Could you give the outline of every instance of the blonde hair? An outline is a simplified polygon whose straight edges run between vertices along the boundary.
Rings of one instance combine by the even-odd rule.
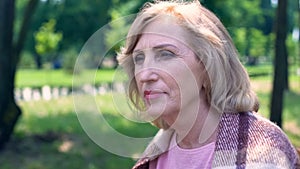
[[[245,69],[239,60],[237,51],[227,30],[216,16],[211,12],[205,8],[197,1],[186,2],[178,1],[157,1],[153,3],[146,3],[137,16],[130,29],[127,36],[126,43],[118,55],[118,59],[120,64],[127,72],[131,80],[129,86],[128,94],[133,104],[139,109],[141,109],[143,105],[138,93],[134,75],[134,67],[131,54],[137,43],[145,27],[160,16],[164,15],[173,16],[181,27],[186,30],[189,37],[186,41],[190,47],[201,61],[205,67],[209,78],[203,85],[208,100],[211,106],[219,112],[231,112],[235,113],[240,112],[257,111],[259,106],[257,97],[250,87],[250,79]]]

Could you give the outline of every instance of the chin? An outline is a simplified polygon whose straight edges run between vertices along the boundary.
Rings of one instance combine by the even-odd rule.
[[[164,113],[164,111],[161,106],[152,106],[148,108],[147,107],[146,113],[150,116],[154,118],[157,118],[163,115]]]

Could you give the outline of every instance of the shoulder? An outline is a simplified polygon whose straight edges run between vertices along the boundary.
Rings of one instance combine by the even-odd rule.
[[[249,128],[248,130],[249,134],[248,145],[251,150],[253,155],[248,158],[254,161],[271,161],[275,164],[281,163],[282,166],[287,166],[291,167],[296,165],[299,159],[295,149],[284,132],[277,125],[270,121],[258,115],[252,114],[249,120]],[[258,156],[255,154],[261,154]]]
[[[239,132],[246,132],[248,133],[248,137],[249,143],[258,144],[264,144],[282,149],[292,151],[293,153],[294,149],[291,143],[286,135],[282,130],[282,129],[272,122],[265,118],[257,114],[251,113],[243,113],[245,114],[241,114],[241,116],[245,116],[246,121],[248,124],[247,129],[246,127],[244,131],[242,130]]]
[[[286,143],[290,143],[285,133],[277,125],[265,118],[255,113],[247,112],[243,112],[245,113],[224,113],[224,114],[221,119],[220,126],[220,133],[221,131],[226,129],[227,132],[229,128],[230,129],[235,128],[234,131],[239,138],[262,143],[265,142],[274,142],[276,141],[275,145],[282,142]]]
[[[226,113],[222,116],[219,134],[221,139],[227,143],[218,142],[220,149],[227,144],[231,145],[233,151],[245,155],[245,162],[250,163],[266,163],[274,165],[284,166],[288,166],[290,167],[296,165],[298,158],[295,149],[283,131],[276,125],[270,121],[256,114],[249,112],[245,113],[237,113],[239,114]]]

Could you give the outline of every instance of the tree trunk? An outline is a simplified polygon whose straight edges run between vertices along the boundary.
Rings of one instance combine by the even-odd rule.
[[[12,63],[14,62],[13,53],[13,32],[14,10],[14,0],[2,0],[0,3],[0,52],[1,50],[0,57],[0,149],[2,149],[5,142],[7,142],[19,117],[22,114],[19,108],[16,104],[14,98],[14,81],[16,66]]]
[[[37,52],[34,52],[34,59],[36,64],[36,68],[39,69],[43,68],[42,67],[42,62],[41,57],[38,53],[37,55]]]
[[[286,76],[287,64],[287,52],[286,43],[285,43],[287,35],[287,0],[279,0],[278,3],[277,13],[276,30],[275,54],[275,69],[274,74],[273,87],[271,103],[271,113],[270,120],[274,122],[280,127],[282,126],[282,117],[283,101]]]
[[[13,34],[14,16],[15,4],[15,0],[1,0],[0,3],[0,151],[4,146],[7,141],[8,141],[21,114],[21,110],[18,106],[15,101],[14,94],[15,75],[18,61],[19,61],[20,54],[23,48],[26,35],[29,23],[29,21],[38,2],[38,0],[31,0],[28,4],[26,9],[18,38],[15,46],[12,39],[14,39]]]

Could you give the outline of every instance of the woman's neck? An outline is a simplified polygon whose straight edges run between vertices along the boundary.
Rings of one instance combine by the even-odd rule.
[[[207,112],[206,116],[201,115],[201,112],[197,117],[197,118],[194,123],[194,124],[189,131],[185,131],[176,129],[175,130],[177,136],[176,138],[178,146],[185,149],[191,149],[201,147],[205,145],[215,141],[217,137],[217,133],[218,129],[219,119],[218,115],[211,115],[216,112],[209,112],[209,115]]]
[[[177,115],[164,117],[164,119],[168,124],[172,128],[175,130],[177,142],[178,145],[183,148],[189,149],[203,146],[216,140],[217,135],[218,125],[220,121],[221,114],[215,110],[211,108],[210,104],[207,103],[206,97],[204,92],[200,92],[199,99],[195,100],[195,102],[190,102],[190,104],[181,109],[181,110]]]

